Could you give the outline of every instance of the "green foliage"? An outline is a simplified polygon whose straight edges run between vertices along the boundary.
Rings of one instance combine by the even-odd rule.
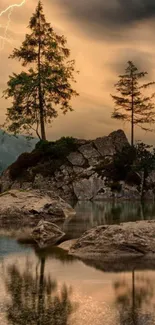
[[[39,161],[40,161],[43,156],[43,152],[39,151],[34,151],[31,153],[25,153],[21,154],[18,158],[9,168],[10,177],[14,180],[20,177],[25,171],[26,170],[31,167],[36,166]]]
[[[116,181],[123,180],[127,183],[131,185],[140,185],[141,181],[141,177],[137,174],[144,172],[144,178],[146,178],[151,171],[155,169],[155,149],[151,150],[152,146],[147,145],[141,142],[142,143],[138,143],[134,146],[125,146],[121,152],[117,152],[114,156],[113,163],[109,164],[106,169],[109,173],[109,175],[112,179]]]
[[[151,96],[147,95],[144,95],[144,90],[150,86],[155,84],[155,82],[151,82],[146,84],[141,85],[141,79],[147,75],[147,72],[139,72],[136,66],[130,61],[128,61],[128,65],[125,70],[125,74],[119,76],[119,81],[115,84],[116,90],[120,95],[119,96],[111,95],[113,99],[115,105],[113,115],[112,113],[112,118],[118,119],[127,122],[131,122],[131,145],[135,144],[134,143],[134,126],[135,124],[146,130],[142,125],[153,123],[155,122],[155,114],[154,110],[155,106],[152,100],[155,96],[155,92]]]
[[[23,66],[30,66],[26,73],[22,71],[20,74],[13,74],[7,83],[8,87],[4,92],[5,99],[12,98],[12,106],[7,109],[7,113],[6,126],[8,130],[16,134],[24,132],[24,133],[31,134],[35,130],[38,136],[43,139],[46,139],[45,128],[45,124],[49,123],[58,116],[58,111],[61,110],[65,115],[68,111],[72,111],[71,100],[73,96],[77,96],[78,94],[72,87],[73,82],[75,82],[74,76],[75,64],[74,60],[70,60],[70,51],[67,47],[67,42],[64,36],[60,36],[56,34],[51,26],[46,21],[43,11],[43,7],[40,1],[39,2],[35,12],[32,16],[29,23],[30,34],[26,34],[25,39],[19,49],[15,48],[10,58],[17,59],[21,62]]]
[[[114,192],[121,192],[122,186],[119,182],[113,182],[111,185],[111,191]]]
[[[58,140],[54,142],[50,142],[42,140],[36,144],[36,150],[42,151],[44,154],[45,155],[49,155],[53,158],[57,159],[64,158],[72,151],[75,151],[77,148],[77,146],[74,138],[70,137],[63,137]]]
[[[148,173],[155,169],[155,150],[154,148],[151,152],[152,146],[144,144],[145,143],[139,142],[141,143],[137,143],[136,148],[136,157],[135,166],[135,170],[142,171],[144,171],[148,176]]]
[[[114,160],[113,165],[114,163],[114,169],[117,176],[118,180],[125,180],[127,176],[127,174],[131,171],[132,167],[133,164],[136,158],[136,149],[133,147],[128,145],[123,148],[121,152],[117,152],[114,156]]]
[[[135,185],[139,186],[141,183],[141,179],[140,175],[137,175],[139,174],[134,171],[132,169],[127,175],[125,181],[127,184],[133,186],[131,185]]]
[[[36,144],[36,148],[30,153],[24,153],[9,167],[10,177],[14,180],[26,174],[26,172],[29,168],[33,167],[32,169],[33,175],[37,174],[38,173],[42,174],[43,176],[47,176],[52,175],[54,171],[60,167],[66,158],[66,157],[70,152],[75,150],[77,149],[77,145],[74,138],[69,137],[62,137],[62,138],[54,142],[50,142],[42,140],[40,141]]]

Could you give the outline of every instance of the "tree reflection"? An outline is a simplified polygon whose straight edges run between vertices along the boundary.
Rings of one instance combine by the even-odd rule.
[[[132,273],[132,286],[130,286],[128,282],[124,280],[121,280],[114,283],[114,286],[116,298],[116,303],[117,309],[119,312],[120,321],[120,325],[140,325],[144,324],[145,325],[150,324],[151,313],[147,314],[148,313],[143,313],[143,307],[146,306],[150,306],[151,298],[152,298],[154,293],[152,284],[150,279],[146,277],[142,276],[135,276],[135,270],[133,270]]]
[[[65,285],[63,285],[58,291],[58,286],[56,281],[51,280],[50,276],[45,277],[45,258],[42,257],[40,261],[40,265],[36,267],[36,273],[37,274],[33,275],[31,266],[29,262],[27,262],[25,267],[24,272],[20,272],[19,268],[15,264],[8,267],[7,272],[7,276],[5,281],[7,290],[11,299],[9,304],[7,306],[7,317],[9,324],[16,325],[67,325],[70,316],[76,307],[71,300],[71,296],[72,290]]]

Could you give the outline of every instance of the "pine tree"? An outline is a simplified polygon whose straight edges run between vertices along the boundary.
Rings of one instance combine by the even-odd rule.
[[[9,79],[7,84],[8,88],[4,92],[5,99],[12,98],[12,106],[7,109],[7,116],[6,121],[7,129],[15,134],[25,132],[29,133],[34,127],[37,134],[41,139],[46,140],[45,125],[58,116],[58,110],[60,109],[65,115],[68,111],[72,111],[72,107],[70,103],[72,96],[77,96],[78,94],[72,87],[72,83],[75,82],[74,76],[75,66],[74,60],[69,60],[70,55],[70,51],[66,46],[67,42],[64,36],[60,36],[56,34],[50,24],[46,22],[45,16],[43,12],[43,4],[39,1],[35,12],[29,22],[29,26],[31,33],[26,35],[25,39],[19,49],[14,49],[13,53],[9,57],[21,61],[23,67],[29,66],[29,69],[18,74],[13,74]]]
[[[112,114],[112,118],[118,119],[124,121],[131,122],[131,145],[134,146],[134,128],[136,124],[145,130],[150,130],[144,126],[146,124],[150,124],[155,122],[155,113],[154,108],[155,106],[152,100],[155,96],[155,94],[145,96],[143,95],[144,89],[147,89],[151,85],[155,84],[155,82],[151,82],[146,84],[141,85],[141,79],[147,75],[147,72],[139,72],[136,66],[130,61],[128,61],[128,65],[125,71],[125,74],[119,76],[119,81],[115,84],[116,89],[120,94],[120,96],[115,96],[111,95],[114,101],[115,105],[114,111]]]

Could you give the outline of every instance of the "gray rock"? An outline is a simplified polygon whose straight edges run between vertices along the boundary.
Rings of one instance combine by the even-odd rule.
[[[84,168],[76,166],[73,166],[73,170],[75,174],[79,176],[79,175],[83,175],[83,174],[85,170]]]
[[[108,156],[113,156],[117,151],[121,151],[125,146],[129,145],[129,143],[124,132],[122,130],[118,130],[108,134],[110,135],[105,137],[99,138],[97,138],[94,142],[95,145],[98,150],[103,157]]]
[[[67,176],[72,175],[73,171],[73,168],[72,167],[67,165],[66,167],[66,165],[62,165],[60,168],[60,169],[64,175],[65,176]]]
[[[115,197],[122,197],[122,198],[131,200],[133,199],[137,200],[135,199],[140,200],[141,198],[140,193],[137,188],[136,186],[130,186],[122,182],[122,189],[120,193],[117,193],[116,192]]]
[[[75,211],[71,207],[71,206],[59,197],[52,192],[47,192],[36,190],[21,191],[17,190],[11,190],[0,195],[0,225],[5,224],[9,219],[12,224],[17,224],[29,226],[31,225],[34,226],[39,220],[43,218],[49,221],[62,221],[69,217],[75,215]]]
[[[101,156],[97,150],[93,147],[93,143],[88,143],[90,144],[86,144],[80,147],[79,150],[87,160],[94,158],[97,158]]]
[[[53,223],[42,220],[38,223],[38,224],[33,230],[31,236],[34,241],[38,244],[38,246],[42,248],[51,245],[55,245],[62,240],[65,235],[65,233],[61,231],[61,230],[58,226]]]
[[[121,130],[114,131],[111,133],[110,133],[108,137],[110,138],[114,146],[116,151],[122,151],[123,147],[128,146],[129,146],[129,143],[127,138],[123,130],[119,129]]]
[[[87,179],[81,179],[73,183],[74,192],[78,200],[90,200],[97,195],[97,194],[105,185],[104,181],[101,177],[96,174],[93,175]]]
[[[83,166],[85,162],[85,160],[81,153],[77,152],[73,152],[68,155],[70,156],[67,156],[68,161],[74,166]]]
[[[104,186],[97,194],[93,199],[95,200],[93,201],[100,201],[105,200],[114,199],[114,193],[112,192],[110,187],[106,186]]]
[[[94,139],[94,143],[97,149],[103,157],[109,156],[113,156],[116,152],[115,147],[112,141],[112,139],[107,136],[103,137],[101,137],[96,139],[95,141]]]
[[[88,258],[92,259],[99,258],[101,255],[103,260],[109,258],[119,259],[125,257],[140,257],[145,255],[153,254],[155,259],[155,221],[142,221],[123,223],[119,225],[109,225],[99,226],[90,230],[89,230],[82,235],[71,248],[70,252],[75,255],[84,258]]]

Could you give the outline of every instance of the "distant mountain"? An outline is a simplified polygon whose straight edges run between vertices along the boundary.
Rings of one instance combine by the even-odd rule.
[[[38,139],[33,139],[28,141],[26,137],[24,136],[20,136],[16,137],[12,135],[10,135],[5,132],[5,134],[1,129],[0,132],[0,173],[16,160],[19,155],[24,152],[30,152],[34,149],[35,145],[38,141]]]

